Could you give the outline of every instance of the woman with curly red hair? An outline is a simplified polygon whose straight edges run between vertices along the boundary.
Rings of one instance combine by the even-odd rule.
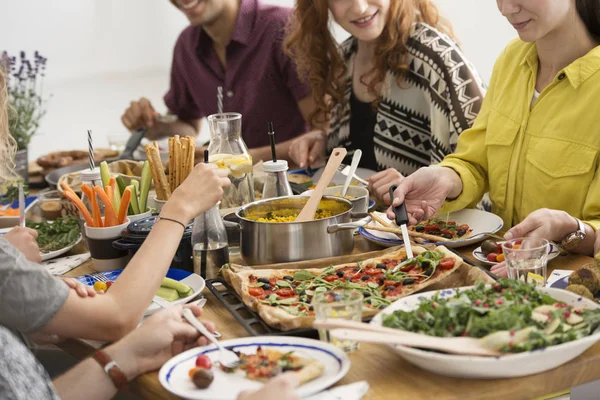
[[[480,108],[484,93],[482,82],[453,39],[452,28],[440,15],[432,0],[297,0],[285,46],[297,63],[301,76],[310,82],[317,107],[312,116],[313,126],[329,126],[328,131],[312,131],[295,140],[290,150],[290,157],[303,168],[318,163],[324,159],[327,151],[335,147],[346,147],[351,157],[354,150],[361,149],[363,154],[361,166],[380,171],[369,179],[374,193],[388,201],[386,193],[392,182],[415,171],[420,167],[436,163],[455,150],[459,133],[471,126]],[[335,21],[352,36],[339,46],[330,30],[330,13]]]

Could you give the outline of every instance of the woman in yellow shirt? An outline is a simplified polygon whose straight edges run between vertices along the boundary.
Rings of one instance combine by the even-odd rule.
[[[570,242],[573,251],[592,255],[595,232],[600,226],[600,179],[599,173],[600,135],[597,128],[600,117],[600,5],[597,0],[497,0],[499,10],[517,30],[520,39],[510,43],[497,61],[481,111],[472,128],[460,134],[456,153],[448,156],[438,165],[424,168],[401,180],[394,196],[394,204],[406,203],[412,222],[432,215],[445,203],[442,212],[449,212],[475,205],[488,189],[494,212],[503,218],[506,227],[513,227],[507,234],[507,238],[528,235],[559,241],[577,234],[586,238]]]

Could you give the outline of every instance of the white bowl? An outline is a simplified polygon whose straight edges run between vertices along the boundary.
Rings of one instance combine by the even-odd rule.
[[[353,207],[352,211],[355,213],[364,213],[368,212],[369,198],[369,193],[368,189],[362,186],[349,186],[348,190],[346,195],[353,198],[347,200],[352,201]],[[343,185],[327,187],[324,192],[324,195],[334,196],[341,197],[341,193],[343,189]],[[310,196],[314,190],[309,190],[302,193],[301,192],[301,196]]]
[[[549,370],[564,364],[577,357],[600,340],[600,328],[593,334],[578,340],[533,351],[507,355],[500,357],[483,357],[454,355],[422,350],[410,347],[390,345],[392,349],[407,361],[425,370],[449,377],[476,379],[499,379],[526,376]],[[417,307],[421,298],[431,298],[437,291],[432,291],[413,295],[398,300],[389,306],[373,318],[371,324],[382,326],[382,316],[397,310],[411,311]],[[564,290],[551,288],[537,288],[537,290],[548,294],[557,300],[573,306],[585,306],[592,309],[600,308],[598,304],[575,294]],[[442,297],[454,297],[456,289],[447,289],[439,291]],[[465,287],[459,289],[464,290],[469,288]]]

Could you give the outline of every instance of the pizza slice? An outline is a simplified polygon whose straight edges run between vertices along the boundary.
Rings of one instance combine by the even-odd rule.
[[[449,221],[435,216],[429,219],[408,227],[409,234],[414,237],[418,237],[435,242],[447,242],[464,239],[468,238],[473,230],[466,224],[458,224],[454,221]]]
[[[404,249],[367,260],[319,269],[287,270],[257,270],[249,269],[233,273],[228,267],[223,270],[223,274],[241,297],[245,304],[260,315],[267,324],[282,330],[287,330],[312,327],[314,319],[314,309],[311,303],[315,293],[335,290],[356,290],[361,292],[364,298],[363,317],[371,317],[397,299],[423,289],[445,278],[461,265],[462,260],[441,246],[430,251],[416,245],[413,249],[415,257],[408,260]]]
[[[320,361],[303,357],[292,351],[284,353],[277,349],[258,347],[256,353],[252,354],[248,354],[237,352],[236,353],[240,358],[240,362],[238,366],[234,368],[230,368],[220,367],[226,372],[232,373],[238,370],[244,371],[248,379],[250,379],[264,382],[284,372],[291,371],[298,373],[301,384],[308,382],[321,376],[324,370],[324,366]]]

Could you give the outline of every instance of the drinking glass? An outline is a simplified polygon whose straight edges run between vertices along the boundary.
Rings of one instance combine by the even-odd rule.
[[[538,286],[544,286],[546,282],[547,262],[550,249],[548,240],[537,238],[520,238],[503,242],[502,246],[509,278],[521,280],[529,283],[533,282]]]
[[[356,321],[360,322],[362,318],[363,296],[360,292],[353,290],[335,290],[316,293],[312,300],[312,304],[314,308],[316,320],[335,319],[343,319]],[[329,342],[340,348],[346,352],[351,352],[358,349],[359,343],[355,341],[339,339],[330,335],[328,330],[324,329],[319,329],[320,340]]]

